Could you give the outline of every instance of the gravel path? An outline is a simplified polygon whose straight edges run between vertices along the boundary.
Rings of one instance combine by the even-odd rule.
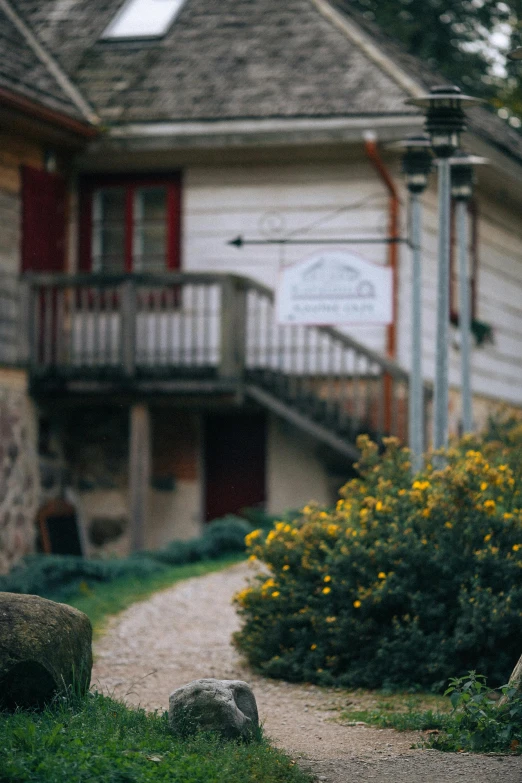
[[[244,586],[250,570],[242,563],[223,571],[183,582],[131,607],[110,621],[107,631],[95,645],[95,662],[92,682],[98,689],[132,705],[139,705],[148,710],[167,710],[170,692],[196,678],[243,679],[252,684],[266,733],[274,744],[282,748],[320,780],[332,783],[496,783],[522,783],[522,757],[486,756],[463,754],[445,754],[435,751],[412,749],[411,745],[420,739],[413,733],[401,733],[362,726],[344,726],[332,721],[340,706],[351,700],[351,709],[357,709],[353,694],[305,685],[297,685],[263,679],[250,672],[230,644],[231,633],[238,628],[238,619],[231,604],[231,596]]]

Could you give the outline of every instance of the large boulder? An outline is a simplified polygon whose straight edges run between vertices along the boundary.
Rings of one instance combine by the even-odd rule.
[[[223,738],[251,740],[259,725],[257,705],[253,692],[246,682],[234,680],[221,680],[208,678],[196,680],[174,691],[169,698],[169,723],[173,732],[179,735],[193,734],[197,731],[211,731],[219,733]]]
[[[40,708],[51,701],[56,694],[64,692],[71,688],[78,694],[83,694],[89,689],[92,665],[92,628],[89,618],[83,613],[69,606],[35,596],[0,592],[0,709],[27,708]]]

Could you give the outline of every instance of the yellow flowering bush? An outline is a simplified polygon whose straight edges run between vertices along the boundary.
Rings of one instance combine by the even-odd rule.
[[[383,455],[367,437],[360,437],[359,477],[343,486],[336,508],[327,510],[309,504],[292,522],[277,522],[268,534],[249,535],[248,553],[266,566],[268,572],[252,579],[250,586],[235,598],[243,623],[235,642],[256,668],[273,677],[353,687],[442,687],[448,678],[475,669],[485,674],[492,685],[504,683],[519,656],[522,631],[522,427],[515,423],[503,433],[503,441],[466,437],[445,453],[445,466],[436,470],[430,463],[419,475],[412,476],[409,451],[388,438]]]

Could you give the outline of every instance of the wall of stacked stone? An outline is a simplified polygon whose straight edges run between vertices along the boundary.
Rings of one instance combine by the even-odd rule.
[[[0,573],[5,573],[19,560],[25,555],[34,551],[36,534],[35,520],[40,496],[35,417],[33,408],[26,391],[25,374],[19,371],[0,370]]]

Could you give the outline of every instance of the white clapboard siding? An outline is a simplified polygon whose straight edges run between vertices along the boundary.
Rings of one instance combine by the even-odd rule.
[[[385,188],[368,163],[338,164],[331,163],[303,165],[212,168],[192,168],[187,170],[184,180],[183,266],[186,270],[231,272],[252,277],[275,291],[277,287],[279,268],[305,259],[318,249],[318,245],[280,246],[245,246],[240,249],[227,244],[240,234],[246,239],[275,239],[283,237],[332,239],[359,236],[386,236],[388,221],[388,200]],[[384,353],[386,341],[386,328],[379,326],[360,327],[342,327],[356,339],[376,350]],[[387,263],[387,245],[344,246],[374,263]]]
[[[513,215],[490,201],[479,192],[478,264],[477,319],[492,325],[495,343],[472,348],[472,385],[474,393],[522,405],[522,236],[518,221],[513,219]],[[437,231],[438,225],[436,192],[432,189],[422,198],[424,207],[422,272],[423,330],[423,371],[426,378],[433,380],[435,368],[437,275]],[[411,260],[408,253],[404,253],[401,260],[401,286],[399,294],[399,359],[408,368],[411,349]],[[450,384],[460,387],[460,352],[452,346],[450,352]],[[458,343],[458,331],[452,327],[450,341]]]

